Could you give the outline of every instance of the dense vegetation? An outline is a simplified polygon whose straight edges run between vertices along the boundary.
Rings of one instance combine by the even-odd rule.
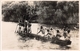
[[[51,2],[53,1],[34,1],[34,4],[33,5],[29,5],[28,2],[22,1],[15,2],[13,1],[11,2],[6,2],[4,5],[3,3],[2,7],[3,21],[10,21],[17,22],[21,16],[21,18],[24,18],[28,20],[28,21],[41,23],[45,23],[49,24],[47,23],[52,24],[75,24],[79,23],[79,2],[77,1],[68,1],[70,2],[66,1],[61,1],[63,2],[55,1]]]

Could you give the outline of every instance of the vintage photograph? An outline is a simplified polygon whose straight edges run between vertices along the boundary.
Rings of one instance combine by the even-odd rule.
[[[2,21],[2,50],[79,50],[79,1],[6,1],[2,2],[2,18],[1,23]]]

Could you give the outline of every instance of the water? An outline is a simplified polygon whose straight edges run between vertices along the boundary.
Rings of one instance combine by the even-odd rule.
[[[17,35],[17,33],[15,33],[15,30],[17,25],[16,23],[12,23],[12,22],[2,22],[2,48],[3,50],[31,50],[32,49],[32,50],[57,50],[60,49],[61,50],[61,49],[64,49],[63,47],[61,47],[59,45],[50,43],[50,41],[47,42],[43,42],[35,39],[29,39],[29,38],[26,38],[28,40],[26,42],[22,40],[19,40],[21,37],[19,35]],[[71,33],[70,33],[72,37],[71,37],[72,44],[70,45],[71,48],[67,49],[67,50],[78,50],[79,48],[78,48],[79,43],[78,42],[79,41],[79,37],[78,37],[79,31],[76,30],[71,31]],[[41,26],[41,24],[37,24],[37,23],[32,23],[32,26],[31,29],[32,29],[32,33],[36,34],[37,33],[37,28],[39,28]],[[54,30],[59,29],[57,27],[53,27],[53,28],[56,28]],[[44,27],[47,27],[47,26],[44,25]],[[48,26],[48,29],[50,26]],[[66,49],[65,49],[66,50]]]

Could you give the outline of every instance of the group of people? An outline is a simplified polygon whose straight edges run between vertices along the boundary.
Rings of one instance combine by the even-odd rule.
[[[63,36],[63,39],[65,39],[65,40],[70,40],[70,38],[71,37],[69,33],[70,33],[70,29],[68,27],[65,27],[63,28],[63,33],[60,32],[60,30],[57,30],[55,31],[56,33],[54,33],[54,31],[53,31],[54,29],[53,28],[50,28],[48,29],[43,27],[43,26],[40,26],[40,28],[39,31],[37,32],[37,34],[42,33],[44,37],[48,38],[48,39],[51,39],[52,37],[55,37],[59,39],[62,39]],[[23,20],[19,20],[19,24],[18,25],[19,25],[17,33],[22,33],[22,34],[32,33],[32,30],[31,30],[31,23],[28,22],[27,20],[25,20],[23,21]],[[56,34],[55,36],[54,34]],[[46,32],[45,31],[46,30]],[[48,32],[46,33],[46,32]]]
[[[26,20],[19,20],[18,26],[18,30],[17,33],[23,33],[21,34],[31,33],[32,32],[31,29],[31,23]]]
[[[67,27],[63,28],[63,32],[61,34],[60,30],[56,30],[56,36],[53,30],[53,28],[51,28],[47,29],[42,26],[41,26],[37,34],[41,33],[45,36],[44,37],[50,38],[49,39],[53,37],[55,37],[59,39],[60,39],[64,40],[62,39],[66,40],[70,40],[71,35],[70,34],[70,29]],[[46,29],[47,33],[45,35],[45,31]]]

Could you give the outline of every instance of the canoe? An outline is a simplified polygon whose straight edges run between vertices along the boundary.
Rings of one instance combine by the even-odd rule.
[[[54,44],[54,43],[60,45],[60,46],[64,46],[71,45],[71,41],[69,40],[62,40],[55,37],[49,38],[35,34],[31,33],[27,33],[25,34],[19,33],[20,36],[24,38],[25,36],[25,38],[30,37],[28,38],[34,39],[35,37],[36,40],[40,40],[44,42],[50,41],[50,42]]]

